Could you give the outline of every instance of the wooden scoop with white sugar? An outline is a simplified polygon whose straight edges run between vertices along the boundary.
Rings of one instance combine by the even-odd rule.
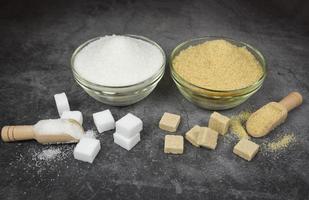
[[[271,102],[265,105],[255,112],[250,116],[246,123],[246,128],[248,133],[253,137],[262,137],[266,135],[275,128],[285,121],[286,117],[287,119],[288,112],[300,105],[302,104],[303,99],[301,94],[297,92],[291,92],[289,95],[284,98],[279,102]]]
[[[9,142],[25,140],[31,140],[35,139],[37,141],[42,144],[65,143],[74,143],[78,142],[81,137],[83,136],[84,132],[83,128],[77,121],[70,119],[50,119],[46,120],[41,120],[34,125],[5,126],[1,129],[1,137],[4,142]]]

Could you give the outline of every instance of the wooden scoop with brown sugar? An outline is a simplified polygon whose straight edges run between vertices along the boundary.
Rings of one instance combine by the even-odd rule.
[[[300,105],[302,104],[303,99],[301,94],[297,92],[292,92],[284,98],[279,102],[271,102],[265,105],[255,112],[250,116],[246,123],[246,127],[248,134],[249,134],[253,137],[262,137],[266,135],[275,128],[285,121],[286,117],[287,119],[288,112]]]

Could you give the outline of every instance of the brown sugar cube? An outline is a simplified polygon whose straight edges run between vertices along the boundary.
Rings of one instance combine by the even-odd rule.
[[[229,118],[217,112],[213,112],[210,116],[209,123],[208,122],[208,127],[214,130],[223,135],[228,131],[230,120]]]
[[[204,147],[211,149],[215,149],[217,145],[218,135],[219,134],[215,131],[207,127],[200,127],[201,130],[198,136],[197,140],[197,144]]]
[[[233,153],[234,153],[244,159],[248,161],[249,161],[257,154],[259,147],[259,145],[245,138],[243,138],[235,145],[233,149]]]
[[[184,149],[184,141],[183,136],[177,135],[167,135],[165,136],[164,153],[178,154],[182,154]]]
[[[201,129],[201,127],[197,125],[196,125],[188,131],[185,135],[185,138],[193,145],[197,147],[199,147],[199,145],[197,143],[197,139]]]
[[[178,115],[165,112],[162,117],[159,123],[159,127],[163,130],[165,130],[171,132],[176,132],[177,129],[179,125],[180,121],[180,116]]]

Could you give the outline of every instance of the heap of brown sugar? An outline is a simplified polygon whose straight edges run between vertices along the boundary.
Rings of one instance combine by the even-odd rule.
[[[244,88],[251,85],[259,80],[263,74],[263,70],[260,64],[252,54],[248,51],[246,47],[239,47],[230,43],[225,40],[213,40],[194,46],[192,46],[180,52],[178,56],[176,56],[172,62],[175,70],[183,79],[197,86],[204,88],[216,90],[232,90]]]

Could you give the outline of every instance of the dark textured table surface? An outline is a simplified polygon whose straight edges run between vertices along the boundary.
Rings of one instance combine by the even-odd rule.
[[[0,6],[0,92],[0,126],[11,124],[33,124],[41,119],[58,117],[53,97],[55,93],[66,92],[72,109],[81,111],[84,116],[84,126],[86,130],[94,128],[92,113],[109,108],[117,119],[130,112],[142,118],[144,122],[141,142],[129,152],[113,144],[112,131],[98,135],[102,148],[93,165],[75,160],[72,153],[74,145],[44,146],[33,141],[13,143],[0,143],[0,199],[190,199],[309,199],[309,129],[308,122],[309,104],[309,47],[308,26],[287,16],[281,15],[277,9],[266,4],[243,1],[156,1],[125,1],[1,1]],[[268,137],[255,141],[261,145],[261,151],[250,163],[231,153],[236,141],[233,137],[220,137],[217,149],[213,151],[194,147],[186,141],[184,154],[179,156],[163,154],[163,140],[166,133],[158,128],[158,122],[164,111],[180,114],[183,118],[177,134],[182,134],[195,124],[206,125],[211,112],[197,107],[187,101],[177,90],[170,77],[168,70],[156,89],[151,95],[139,103],[125,107],[112,107],[96,101],[90,97],[75,83],[69,67],[70,56],[78,45],[91,38],[112,33],[121,34],[129,33],[143,35],[157,41],[168,54],[179,43],[190,38],[208,35],[225,36],[250,43],[264,53],[268,64],[268,75],[263,88],[242,105],[222,113],[232,115],[246,109],[255,109],[270,101],[277,101],[291,91],[296,90],[302,93],[305,101],[301,107],[291,112],[286,123],[274,131]],[[294,132],[297,141],[284,150],[275,153],[267,152],[262,145],[288,132]],[[59,156],[51,160],[40,160],[40,152],[51,148],[62,150]]]

